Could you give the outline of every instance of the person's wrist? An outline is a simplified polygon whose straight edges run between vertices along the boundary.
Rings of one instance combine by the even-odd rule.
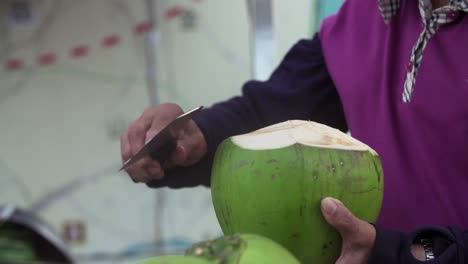
[[[412,244],[411,247],[411,252],[414,258],[420,261],[426,261],[426,253],[422,244],[418,243],[419,244]]]
[[[203,155],[206,154],[208,147],[207,142],[205,136],[200,128],[196,122],[192,121],[195,127],[194,132],[195,130],[195,135],[194,135],[198,143],[198,146],[197,146],[203,154]]]

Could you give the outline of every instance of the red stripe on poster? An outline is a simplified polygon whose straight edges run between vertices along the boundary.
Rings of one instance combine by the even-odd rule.
[[[53,53],[47,53],[40,55],[38,58],[38,62],[39,64],[44,66],[54,64],[57,60],[57,55]]]
[[[120,42],[120,37],[118,35],[114,34],[112,35],[106,36],[102,41],[101,45],[105,48],[111,48],[119,44]]]
[[[70,53],[73,58],[78,58],[86,56],[89,54],[89,46],[85,45],[79,45],[73,48],[72,48]]]
[[[24,67],[24,63],[23,60],[14,58],[10,59],[9,59],[6,64],[6,69],[11,71],[18,70],[22,69]]]
[[[144,22],[137,24],[134,28],[134,33],[138,35],[145,33],[151,30],[153,26],[151,22],[152,21],[144,21]]]
[[[185,12],[185,9],[179,6],[174,6],[166,10],[165,15],[165,20],[170,21],[177,17],[181,15]]]

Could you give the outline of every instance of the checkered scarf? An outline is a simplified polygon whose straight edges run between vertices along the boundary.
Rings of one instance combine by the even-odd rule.
[[[468,0],[451,0],[449,5],[433,10],[431,0],[419,0],[419,9],[424,25],[424,29],[413,48],[407,72],[402,96],[404,102],[410,102],[413,94],[417,75],[422,61],[424,51],[430,38],[435,35],[440,26],[453,22],[457,19],[461,12],[468,12]],[[385,22],[388,24],[397,13],[400,7],[400,0],[378,0],[380,9]]]

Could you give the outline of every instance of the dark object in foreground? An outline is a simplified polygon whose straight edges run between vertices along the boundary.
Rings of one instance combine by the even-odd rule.
[[[56,236],[46,224],[33,214],[12,206],[0,206],[0,263],[23,263],[38,262],[53,263],[70,264],[74,263],[71,257],[68,253],[64,243]]]

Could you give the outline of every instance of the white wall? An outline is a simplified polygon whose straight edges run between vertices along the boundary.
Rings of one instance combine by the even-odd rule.
[[[0,121],[2,125],[0,140],[1,151],[0,156],[0,186],[7,191],[0,192],[0,201],[35,210],[59,232],[65,221],[80,220],[88,227],[86,243],[72,245],[73,253],[80,254],[95,252],[116,252],[123,250],[140,241],[153,241],[156,236],[154,192],[133,184],[122,174],[117,172],[120,161],[118,136],[110,135],[113,125],[128,122],[140,113],[148,103],[143,73],[142,39],[132,34],[133,25],[145,19],[145,9],[141,1],[51,1],[35,2],[44,4],[37,7],[37,18],[24,26],[12,23],[7,26],[10,35],[2,39],[4,46],[11,46],[7,52],[8,58],[22,58],[28,67],[16,72],[4,71],[0,73]],[[71,47],[86,43],[91,47],[89,56],[78,59],[71,59],[68,53]],[[53,52],[58,58],[57,63],[49,66],[39,66],[35,61],[38,54]],[[111,34],[118,34],[122,41],[112,49],[103,49],[100,44],[103,37]],[[57,193],[51,198],[46,195]]]
[[[204,188],[177,190],[151,190],[142,185],[135,185],[123,174],[116,173],[120,163],[118,133],[132,120],[138,117],[149,102],[146,86],[143,37],[132,33],[133,26],[147,19],[146,3],[141,0],[61,1],[37,1],[36,19],[24,25],[2,23],[8,34],[0,37],[0,58],[22,58],[28,67],[17,71],[0,70],[0,204],[9,203],[35,210],[58,231],[67,220],[82,220],[88,228],[86,244],[70,244],[73,254],[84,256],[97,252],[118,253],[162,238],[164,246],[176,238],[191,242],[220,235],[220,230],[213,212],[209,190]],[[250,78],[250,46],[248,32],[246,1],[217,0],[191,1],[162,0],[157,2],[158,31],[152,35],[156,52],[156,73],[159,101],[177,101],[186,109],[201,104],[206,106],[239,93],[241,85]],[[274,0],[274,23],[278,62],[297,39],[311,35],[311,22],[312,4],[305,0],[286,1]],[[175,5],[194,10],[199,25],[189,32],[182,30],[180,17],[170,21],[163,20],[165,10]],[[73,60],[68,54],[70,48],[79,44],[90,44],[90,55]],[[56,53],[59,59],[53,65],[37,66],[35,58],[46,51]],[[101,48],[102,38],[116,33],[122,41],[110,49]]]
[[[315,0],[298,0],[290,1],[274,0],[274,32],[277,43],[277,58],[276,62],[280,61],[288,50],[301,38],[311,38],[316,26],[313,17],[316,11],[316,7]]]
[[[177,5],[196,11],[199,17],[198,28],[191,32],[184,31],[177,20],[167,23],[161,23],[161,32],[163,37],[159,43],[158,56],[160,75],[159,83],[162,90],[163,99],[175,98],[183,104],[194,106],[200,104],[207,105],[240,93],[240,89],[243,83],[251,78],[251,56],[247,7],[247,0],[229,1],[205,1],[201,4],[196,4],[196,1],[166,0],[162,6],[164,11],[166,7]],[[288,1],[273,0],[273,9],[274,45],[276,49],[274,62],[272,68],[276,66],[293,44],[301,38],[310,38],[315,26],[311,17],[315,7],[314,0],[296,0],[292,3]]]

